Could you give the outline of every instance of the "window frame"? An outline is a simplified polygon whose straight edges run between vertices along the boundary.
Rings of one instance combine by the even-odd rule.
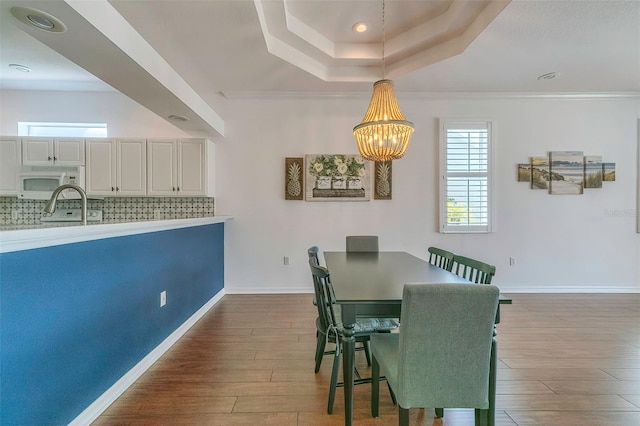
[[[72,123],[68,122],[18,122],[18,135],[25,137],[79,137],[83,138],[98,137],[108,137],[108,128],[107,123],[94,123],[76,122]],[[45,129],[49,128],[54,129],[73,129],[78,131],[85,130],[84,134],[73,133],[65,132],[65,134],[43,134],[39,133],[35,134],[31,131],[36,128],[40,128]],[[86,134],[86,130],[90,130],[92,129],[104,129],[104,134],[97,135],[93,134]]]
[[[495,133],[495,121],[488,118],[439,118],[439,201],[440,205],[439,228],[439,233],[466,234],[490,233],[495,231],[495,194],[493,178],[495,167],[494,161]],[[487,172],[451,172],[458,177],[487,177],[487,225],[449,225],[447,221],[448,207],[447,188],[447,177],[451,176],[447,170],[448,149],[447,129],[463,126],[469,128],[475,124],[487,130]]]

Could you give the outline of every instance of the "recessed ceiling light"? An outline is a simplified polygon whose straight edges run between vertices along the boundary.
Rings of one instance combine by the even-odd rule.
[[[364,23],[360,23],[362,22],[354,24],[352,28],[354,32],[361,33],[367,31],[367,25]]]
[[[49,32],[58,33],[64,33],[68,28],[57,18],[45,12],[32,8],[15,6],[10,9],[15,18],[28,25],[35,28]]]
[[[169,120],[176,121],[184,122],[189,121],[189,118],[184,116],[171,114],[167,117]]]
[[[551,72],[544,74],[541,75],[536,79],[541,80],[547,80],[554,79],[557,75],[557,73],[555,72]]]
[[[18,64],[9,64],[8,66],[11,68],[15,69],[15,70],[27,73],[28,73],[32,70],[27,66]]]

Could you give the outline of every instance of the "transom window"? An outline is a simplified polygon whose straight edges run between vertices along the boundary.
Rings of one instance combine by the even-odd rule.
[[[490,121],[450,121],[440,120],[440,165],[441,175],[440,198],[441,211],[440,218],[440,231],[444,233],[471,233],[478,232],[482,233],[491,232],[492,199],[491,180],[491,143],[492,135]]]
[[[107,137],[107,123],[70,123],[48,122],[18,122],[18,136],[35,136],[58,137]]]

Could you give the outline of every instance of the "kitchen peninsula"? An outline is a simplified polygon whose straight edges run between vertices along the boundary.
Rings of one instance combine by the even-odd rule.
[[[0,346],[3,405],[1,424],[65,424],[91,417],[91,412],[107,405],[148,367],[224,294],[224,222],[231,219],[228,215],[202,218],[23,229],[0,232]],[[166,303],[161,307],[161,292]]]

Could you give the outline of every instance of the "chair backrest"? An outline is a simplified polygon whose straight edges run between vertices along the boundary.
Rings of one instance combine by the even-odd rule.
[[[490,357],[496,311],[498,306],[499,290],[493,285],[447,284],[406,284],[403,291],[401,322],[399,341],[398,370],[396,395],[403,408],[420,407],[455,407],[488,408]]]
[[[452,271],[454,257],[454,253],[435,247],[428,247],[429,257],[429,263],[439,267],[448,271]]]
[[[378,236],[346,236],[346,252],[379,252],[378,240]]]
[[[317,246],[313,246],[308,249],[308,256],[310,260],[313,259],[315,263],[315,265],[319,265],[319,260],[318,255],[319,249]]]
[[[455,265],[453,271],[455,274],[472,282],[482,284],[491,284],[492,279],[495,274],[496,270],[495,266],[484,263],[464,256],[454,255],[453,261]]]
[[[313,280],[315,297],[319,321],[322,331],[325,332],[333,326],[337,325],[336,315],[334,311],[331,293],[332,295],[329,271],[325,267],[314,264],[314,260],[310,258],[309,263],[311,270]]]

